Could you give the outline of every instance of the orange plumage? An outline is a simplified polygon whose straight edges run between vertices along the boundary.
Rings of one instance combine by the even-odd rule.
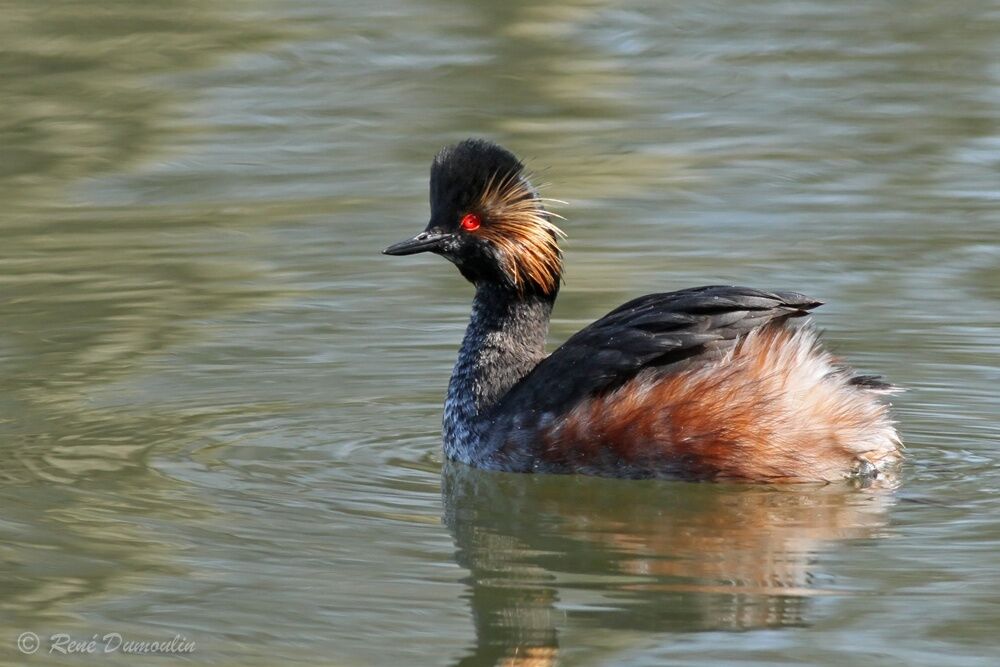
[[[877,470],[901,459],[900,444],[885,404],[872,399],[868,390],[846,383],[847,376],[830,354],[820,349],[814,330],[777,324],[750,333],[728,354],[714,362],[667,374],[647,369],[616,390],[584,401],[539,433],[546,461],[581,470],[611,467],[656,468],[669,460],[671,473],[681,478],[781,482],[831,481],[845,477],[845,473],[871,464]]]

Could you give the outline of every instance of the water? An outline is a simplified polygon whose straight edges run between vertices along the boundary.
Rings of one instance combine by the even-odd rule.
[[[505,664],[628,665],[804,664],[995,665],[1000,658],[1000,499],[996,453],[1000,438],[1000,15],[994,2],[505,2],[178,2],[6,0],[0,25],[0,388],[0,504],[0,660],[7,664],[171,664],[183,658],[47,654],[55,632],[84,640],[111,632],[146,642],[181,635],[196,644],[186,664],[253,665]],[[895,408],[909,456],[899,489],[772,488],[502,475],[441,466],[439,405],[468,311],[471,289],[439,258],[387,258],[377,251],[425,225],[428,158],[443,144],[474,134],[499,140],[527,158],[552,197],[566,200],[568,276],[552,325],[555,342],[626,299],[647,292],[718,282],[796,289],[828,302],[816,316],[836,352],[907,387]],[[29,658],[14,641],[25,630],[40,634],[41,650]]]

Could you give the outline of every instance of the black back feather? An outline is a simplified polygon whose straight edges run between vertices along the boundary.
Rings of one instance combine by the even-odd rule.
[[[567,410],[583,399],[609,391],[624,383],[646,368],[677,366],[688,360],[718,355],[735,345],[738,338],[771,322],[804,315],[822,303],[795,292],[770,292],[745,287],[705,286],[668,293],[651,294],[629,301],[571,337],[510,390],[497,406],[498,414],[517,414]]]

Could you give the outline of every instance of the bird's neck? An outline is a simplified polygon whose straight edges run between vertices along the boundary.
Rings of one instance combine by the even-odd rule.
[[[445,453],[448,458],[468,463],[478,462],[489,453],[488,433],[495,416],[490,413],[503,396],[521,379],[533,369],[544,356],[544,345],[555,295],[520,295],[509,288],[491,283],[482,283],[477,286],[470,319],[451,378],[445,405],[443,429]]]

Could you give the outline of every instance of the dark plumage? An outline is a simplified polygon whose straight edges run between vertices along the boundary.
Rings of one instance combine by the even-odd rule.
[[[575,334],[537,366],[504,397],[498,410],[567,410],[584,397],[612,389],[649,367],[676,367],[692,357],[718,356],[733,347],[739,337],[770,322],[803,315],[821,303],[795,292],[772,293],[745,287],[705,286],[667,293],[645,295],[626,303]]]
[[[822,350],[814,330],[789,324],[821,303],[794,292],[770,292],[745,287],[711,286],[644,296],[626,303],[571,337],[547,358],[544,353],[545,338],[563,267],[557,229],[515,155],[487,141],[469,140],[440,151],[431,170],[431,221],[421,234],[385,249],[386,254],[438,253],[453,262],[476,287],[473,311],[452,377],[445,406],[444,443],[447,457],[481,467],[526,472],[571,472],[628,477],[666,476],[683,478],[764,481],[830,480],[857,474],[873,475],[900,458],[899,441],[885,406],[873,397],[893,389],[875,376],[857,376]]]

